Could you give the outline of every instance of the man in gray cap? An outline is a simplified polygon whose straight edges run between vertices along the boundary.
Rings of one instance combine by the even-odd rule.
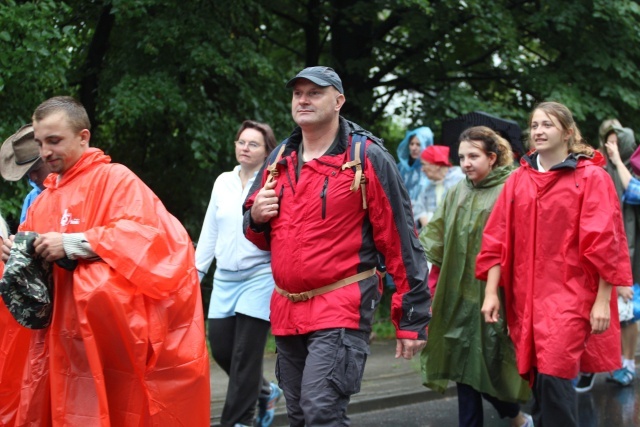
[[[286,84],[293,89],[291,112],[297,126],[288,139],[275,149],[263,166],[245,200],[244,231],[248,239],[261,249],[271,251],[275,291],[271,300],[271,325],[277,348],[277,377],[285,396],[290,426],[349,425],[346,409],[351,395],[359,391],[369,347],[369,338],[374,312],[380,300],[382,288],[381,274],[376,271],[379,252],[385,257],[387,268],[397,286],[391,310],[397,341],[395,356],[410,359],[426,345],[426,326],[430,318],[430,296],[427,284],[427,262],[414,228],[410,200],[393,158],[373,134],[340,116],[340,110],[346,101],[340,76],[330,67],[315,66],[303,69]]]
[[[34,139],[34,133],[32,124],[28,124],[23,126],[14,134],[4,141],[0,149],[0,173],[5,180],[10,181],[18,181],[27,175],[29,183],[33,188],[24,200],[20,219],[21,224],[26,217],[28,207],[34,202],[36,198],[44,189],[44,181],[50,172],[48,165],[41,160],[39,150],[39,146]]]

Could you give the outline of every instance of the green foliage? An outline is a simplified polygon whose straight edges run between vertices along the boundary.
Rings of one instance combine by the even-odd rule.
[[[335,67],[344,80],[347,100],[343,114],[384,138],[392,154],[407,128],[430,125],[439,140],[442,121],[477,109],[517,121],[524,127],[534,103],[551,98],[567,104],[573,111],[585,135],[594,142],[600,120],[617,116],[625,126],[640,128],[640,70],[640,6],[633,0],[497,0],[490,2],[478,0],[279,0],[268,2],[245,0],[230,2],[159,0],[6,0],[0,4],[0,135],[6,138],[29,119],[34,108],[50,95],[69,94],[79,97],[89,111],[93,124],[92,143],[139,174],[197,239],[213,182],[218,173],[232,168],[235,162],[232,140],[241,121],[250,118],[270,123],[279,139],[285,138],[293,126],[285,82],[304,66],[321,63]],[[14,223],[28,186],[17,182],[0,188],[0,209]]]
[[[265,354],[271,355],[275,355],[276,353],[276,348],[275,339],[273,335],[269,332],[268,336],[267,337],[267,341],[265,347]]]
[[[391,289],[385,286],[381,300],[374,314],[374,319],[372,327],[372,331],[378,339],[388,339],[395,338],[395,328],[391,320],[391,306],[392,296],[396,289]]]
[[[16,131],[22,125],[29,122],[34,109],[40,102],[53,94],[69,90],[70,86],[67,77],[72,61],[73,51],[81,45],[81,36],[75,34],[65,22],[71,11],[65,3],[52,0],[43,0],[30,2],[7,0],[0,5],[0,140],[4,140]],[[9,222],[14,231],[17,225],[23,198],[30,189],[26,183],[6,183],[0,187],[0,210]]]

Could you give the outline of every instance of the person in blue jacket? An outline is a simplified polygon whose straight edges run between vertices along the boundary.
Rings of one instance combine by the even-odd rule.
[[[433,133],[431,129],[423,126],[406,132],[406,135],[397,148],[398,166],[399,170],[410,197],[413,208],[419,196],[427,186],[427,177],[422,173],[420,157],[423,150],[427,147],[433,145]]]
[[[607,141],[605,145],[610,161],[616,168],[619,174],[621,183],[625,191],[624,192],[622,198],[623,202],[630,205],[640,205],[640,180],[631,174],[631,172],[625,167],[624,163],[621,159],[617,143]]]

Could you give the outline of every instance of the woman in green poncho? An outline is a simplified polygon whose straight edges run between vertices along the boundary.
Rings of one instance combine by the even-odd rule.
[[[457,383],[460,426],[483,426],[482,396],[495,407],[501,418],[511,418],[512,426],[533,426],[530,416],[521,412],[519,402],[526,402],[530,396],[530,389],[517,372],[513,346],[502,314],[498,323],[484,323],[480,309],[484,299],[485,283],[475,279],[475,260],[480,248],[484,226],[504,183],[512,170],[513,155],[508,142],[487,127],[480,126],[467,129],[461,134],[459,151],[460,163],[466,178],[448,191],[445,199],[420,235],[428,260],[433,263],[433,271],[429,281],[433,297],[431,321],[428,328],[428,343],[421,356],[423,384],[440,392],[444,391],[449,380]],[[439,269],[440,273],[433,288],[432,284]]]

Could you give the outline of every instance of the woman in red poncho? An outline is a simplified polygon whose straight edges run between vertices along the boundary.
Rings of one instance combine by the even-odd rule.
[[[476,277],[487,282],[482,312],[487,322],[497,322],[499,310],[498,285],[504,289],[506,318],[515,348],[518,370],[532,385],[534,400],[532,413],[536,427],[558,425],[577,426],[576,393],[570,380],[578,374],[578,364],[591,334],[600,334],[617,324],[617,307],[615,298],[611,298],[613,286],[631,286],[629,255],[617,196],[611,180],[602,166],[604,162],[603,156],[585,144],[569,110],[563,104],[545,101],[537,106],[530,117],[530,147],[534,149],[521,159],[521,167],[509,177],[485,227],[481,252],[477,258]],[[600,355],[604,364],[612,358],[619,360],[619,352],[613,349]]]

